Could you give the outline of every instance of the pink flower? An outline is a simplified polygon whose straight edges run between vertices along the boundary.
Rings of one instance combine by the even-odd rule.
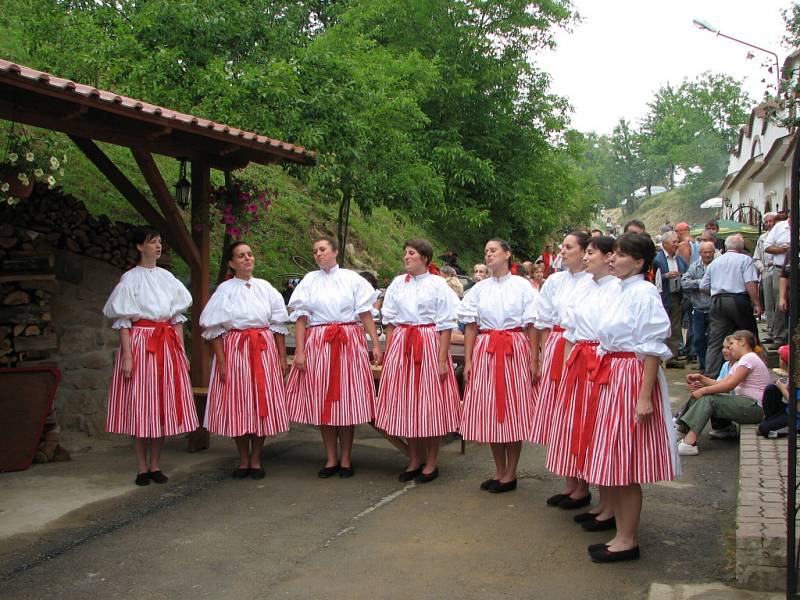
[[[266,192],[261,192],[258,196],[258,200],[263,202],[266,198]]]
[[[226,204],[223,208],[223,213],[228,214],[232,213],[233,209],[232,205],[230,204]]]
[[[241,235],[241,229],[238,227],[231,227],[229,230],[230,235],[235,238],[239,238]]]
[[[234,215],[227,213],[223,216],[223,218],[222,222],[229,225],[234,223],[235,219]]]
[[[250,192],[244,192],[240,195],[240,199],[245,202],[250,200],[251,198],[252,197]]]
[[[250,204],[249,204],[245,207],[245,211],[252,214],[257,212],[258,208],[257,204],[252,203]]]

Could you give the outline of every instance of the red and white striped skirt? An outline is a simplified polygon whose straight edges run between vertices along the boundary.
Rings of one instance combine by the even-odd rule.
[[[641,386],[643,373],[643,362],[634,356],[610,358],[608,368],[608,384],[600,384],[596,422],[591,442],[588,449],[584,478],[591,483],[604,486],[621,486],[674,479],[679,471],[677,450],[672,432],[669,399],[663,374],[659,369],[658,381],[653,389],[653,413],[649,419],[638,424],[635,419],[635,408]]]
[[[526,438],[530,431],[532,410],[534,403],[534,393],[530,377],[530,353],[529,338],[524,331],[511,330],[505,331],[480,332],[473,351],[472,371],[465,390],[463,412],[460,432],[464,439],[481,442],[500,443],[520,441]]]
[[[531,432],[527,437],[531,442],[541,445],[547,445],[549,437],[553,411],[556,401],[560,379],[561,367],[563,363],[563,351],[565,340],[563,340],[563,328],[556,326],[551,331],[546,342],[542,357],[539,378],[535,386],[535,402],[533,411]],[[556,352],[559,347],[561,352]]]
[[[289,429],[282,370],[273,332],[266,328],[229,331],[224,340],[224,352],[226,364],[226,376],[223,384],[218,374],[216,357],[213,362],[204,425],[212,432],[223,436],[234,437],[250,434],[261,436],[272,436]]]
[[[573,346],[566,363],[554,405],[548,443],[546,466],[551,472],[566,477],[581,477],[578,465],[578,458],[581,448],[585,449],[588,444],[586,422],[589,415],[589,408],[592,385],[590,375],[597,365],[596,348],[598,342],[579,342]]]
[[[318,425],[345,426],[371,422],[374,416],[375,390],[366,340],[363,329],[355,323],[321,325],[307,328],[305,345],[306,369],[302,371],[293,366],[288,379],[286,391],[289,419],[294,422]]]
[[[132,370],[130,378],[125,379],[122,369],[122,351],[117,352],[108,397],[107,432],[146,438],[156,438],[181,434],[197,430],[198,422],[186,356],[174,328],[167,323],[143,322],[137,321],[130,330],[130,338],[132,353]]]
[[[438,356],[440,345],[440,333],[435,331],[434,326],[399,326],[394,328],[390,344],[386,351],[376,406],[375,426],[392,436],[411,437],[425,437],[442,436],[457,429],[461,419],[460,398],[451,359],[448,354],[448,368],[446,378],[440,379],[438,372]]]

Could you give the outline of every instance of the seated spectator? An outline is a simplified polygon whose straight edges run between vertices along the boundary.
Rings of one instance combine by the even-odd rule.
[[[723,380],[729,375],[731,366],[730,357],[731,344],[732,340],[731,336],[727,336],[724,340],[721,353],[724,361],[719,374],[716,379],[709,378],[699,373],[693,373],[686,376],[687,385],[691,390],[695,390],[705,386],[713,385],[718,382]],[[734,424],[730,420],[713,417],[710,420],[711,428],[709,432],[709,437],[716,439],[729,439],[738,437],[738,432]],[[690,397],[675,420],[677,422],[679,418],[689,407],[693,403],[694,399]]]
[[[484,263],[479,263],[474,265],[473,270],[473,275],[472,280],[465,286],[463,291],[466,292],[478,282],[489,277],[488,267]]]
[[[463,297],[464,291],[463,285],[456,275],[456,272],[454,268],[448,265],[443,265],[439,270],[440,275],[445,278],[447,284],[456,294],[460,299]]]
[[[773,384],[767,385],[762,400],[764,415],[764,420],[759,424],[757,433],[765,437],[769,437],[770,431],[782,436],[787,433],[789,408],[788,403],[789,393],[787,377],[781,377]],[[789,356],[789,346],[785,345],[779,348],[780,370],[788,372]]]
[[[541,263],[537,263],[532,266],[530,280],[532,285],[536,291],[540,291],[542,286],[544,282],[544,265]]]
[[[703,385],[692,391],[692,399],[687,409],[678,419],[677,426],[680,431],[687,434],[679,444],[679,455],[690,456],[699,454],[696,443],[707,422],[713,417],[729,420],[741,424],[756,424],[763,420],[762,400],[765,388],[770,382],[770,376],[764,361],[756,354],[757,342],[751,331],[741,330],[731,333],[730,358],[733,362],[729,375],[722,380],[709,384],[704,380],[700,381]],[[733,390],[733,395],[729,394]]]

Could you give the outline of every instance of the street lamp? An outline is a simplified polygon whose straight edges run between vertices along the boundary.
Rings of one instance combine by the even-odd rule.
[[[719,30],[706,21],[701,19],[693,19],[693,23],[698,29],[708,31],[717,35],[723,37],[741,44],[768,54],[772,56],[775,63],[776,85],[776,97],[780,92],[780,73],[779,60],[776,53],[764,48],[752,44],[720,32]]]
[[[179,178],[175,186],[175,198],[178,204],[182,209],[188,209],[191,197],[191,183],[187,180],[186,159],[181,158],[180,161]]]

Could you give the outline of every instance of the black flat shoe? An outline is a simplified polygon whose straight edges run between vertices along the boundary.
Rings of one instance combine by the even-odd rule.
[[[637,560],[640,558],[640,554],[639,547],[637,546],[627,550],[613,552],[607,548],[599,548],[590,552],[591,561],[599,563],[607,563]]]
[[[604,543],[600,543],[596,544],[593,544],[589,545],[587,549],[590,554],[601,549],[604,549],[608,547],[608,545]]]
[[[164,484],[168,481],[168,477],[163,474],[160,470],[156,470],[158,471],[153,471],[149,472],[149,478],[155,483],[160,484]]]
[[[145,486],[150,484],[150,480],[149,473],[145,472],[145,473],[138,473],[135,479],[135,484],[138,486]]]
[[[430,482],[438,478],[439,474],[438,466],[432,473],[426,474],[421,472],[416,478],[416,482],[422,484]]]
[[[322,468],[318,473],[319,478],[328,478],[334,475],[339,472],[341,466],[337,465]]]
[[[570,510],[584,507],[589,505],[591,501],[591,494],[589,493],[582,498],[578,499],[574,499],[568,496],[566,499],[561,501],[558,505],[559,508],[565,510]]]
[[[576,523],[583,523],[587,521],[590,521],[596,518],[598,513],[586,512],[574,516],[573,519]]]
[[[265,478],[265,473],[264,468],[260,467],[258,468],[250,468],[249,473],[250,477],[255,480],[260,480]]]
[[[490,493],[503,493],[515,490],[517,487],[517,479],[512,480],[512,481],[505,483],[498,481],[490,486],[489,489]]]
[[[235,479],[244,479],[248,477],[250,472],[250,468],[244,468],[238,467],[240,468],[235,469],[231,476]]]
[[[405,470],[400,474],[398,478],[400,482],[407,482],[412,480],[416,478],[423,471],[421,466],[415,469],[411,470]]]
[[[546,503],[548,506],[555,507],[559,505],[563,501],[568,498],[569,498],[569,494],[556,494],[547,499]]]
[[[616,528],[616,522],[614,517],[604,520],[599,520],[596,518],[582,523],[582,528],[586,531],[594,532],[607,530]]]
[[[349,478],[353,477],[354,473],[354,470],[351,465],[351,467],[340,467],[339,470],[339,474],[341,478]]]
[[[499,481],[493,478],[491,478],[486,480],[480,484],[480,489],[483,490],[489,490],[491,486],[495,483],[498,483]]]

